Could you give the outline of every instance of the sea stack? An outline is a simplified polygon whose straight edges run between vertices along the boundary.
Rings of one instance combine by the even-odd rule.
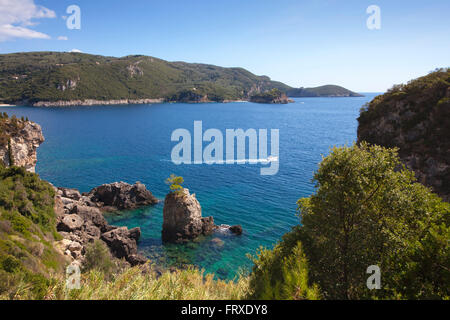
[[[186,242],[194,239],[201,235],[211,235],[216,228],[213,217],[202,217],[201,207],[200,204],[196,198],[195,194],[190,194],[188,189],[184,189],[178,192],[172,192],[166,195],[163,212],[162,242],[181,243]]]

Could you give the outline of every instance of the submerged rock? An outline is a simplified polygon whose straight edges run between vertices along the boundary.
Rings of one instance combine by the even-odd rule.
[[[240,225],[235,225],[230,227],[229,226],[229,230],[233,233],[237,235],[242,235],[243,231],[242,226]]]

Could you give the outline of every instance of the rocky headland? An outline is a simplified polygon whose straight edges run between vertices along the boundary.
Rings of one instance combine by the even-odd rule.
[[[287,95],[279,90],[277,89],[273,89],[262,93],[258,93],[251,96],[249,101],[254,103],[271,104],[286,104],[294,102],[293,100],[289,99]]]
[[[429,187],[446,201],[450,201],[450,102],[450,69],[442,69],[428,75],[409,82],[408,84],[395,86],[386,93],[376,98],[364,107],[359,118],[358,135],[358,141],[363,141],[387,147],[399,147],[399,155],[402,161],[406,166],[414,171],[419,182]]]

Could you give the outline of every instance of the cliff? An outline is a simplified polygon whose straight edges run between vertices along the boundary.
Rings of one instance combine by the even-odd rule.
[[[363,108],[359,117],[358,140],[388,147],[398,147],[401,159],[408,167],[414,171],[419,182],[429,187],[446,201],[450,200],[450,87],[450,69],[440,69],[428,75],[409,82],[408,84],[395,86],[386,93],[377,97]]]
[[[30,172],[34,172],[37,159],[37,149],[44,141],[41,127],[36,123],[22,119],[20,120],[14,117],[8,118],[6,114],[3,114],[0,118],[0,161],[6,166],[14,165],[23,167]]]

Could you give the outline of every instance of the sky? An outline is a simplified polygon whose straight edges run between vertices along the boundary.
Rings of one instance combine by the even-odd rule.
[[[171,61],[181,61],[213,64],[228,67],[242,67],[258,75],[265,75],[294,87],[310,87],[328,84],[337,84],[357,92],[383,92],[392,86],[426,74],[437,67],[450,67],[450,0],[408,0],[230,0],[127,0],[0,0],[0,53],[31,51],[73,51],[119,57],[134,54],[148,55]],[[66,10],[73,4],[80,8],[80,29],[68,29],[67,22],[73,13]],[[374,20],[373,11],[367,12],[370,5],[376,5],[380,10],[379,20]],[[368,28],[367,19],[380,23],[378,29]]]

